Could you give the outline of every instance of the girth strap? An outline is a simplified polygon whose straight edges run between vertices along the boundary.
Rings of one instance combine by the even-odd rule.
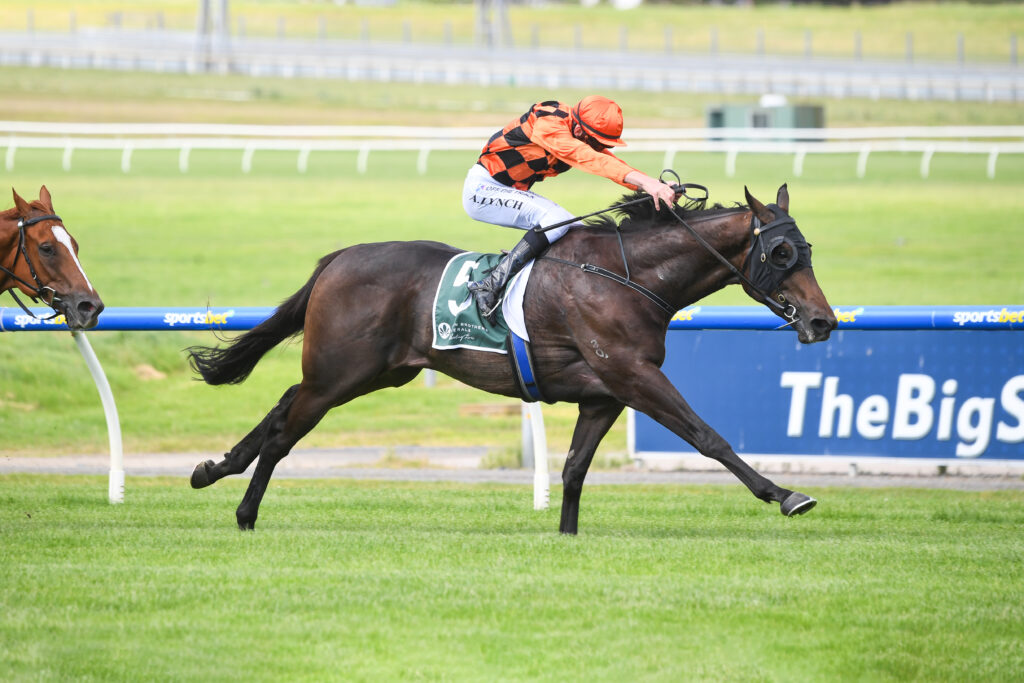
[[[547,401],[540,391],[529,342],[510,330],[507,341],[509,358],[521,398],[525,402]]]

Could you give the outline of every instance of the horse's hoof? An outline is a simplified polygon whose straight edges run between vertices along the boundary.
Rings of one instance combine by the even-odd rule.
[[[254,530],[256,519],[256,514],[250,517],[247,512],[243,511],[241,508],[236,511],[236,519],[238,527],[241,531],[250,531]]]
[[[208,460],[198,464],[195,468],[191,476],[190,483],[192,488],[197,489],[203,488],[208,486],[212,483],[209,476],[209,469],[215,465],[214,460]]]
[[[799,492],[792,492],[782,502],[780,506],[780,510],[783,515],[790,517],[797,515],[801,515],[811,510],[817,504],[817,500]]]

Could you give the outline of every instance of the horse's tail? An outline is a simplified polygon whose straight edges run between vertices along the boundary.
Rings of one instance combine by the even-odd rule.
[[[194,346],[186,349],[192,369],[199,374],[206,383],[216,385],[241,383],[247,378],[261,358],[272,348],[287,338],[303,331],[307,306],[316,280],[339,252],[323,257],[304,287],[280,304],[269,318],[223,347],[212,347]]]

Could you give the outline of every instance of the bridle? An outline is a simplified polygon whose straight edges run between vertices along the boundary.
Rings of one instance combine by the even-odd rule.
[[[27,250],[25,232],[27,228],[43,221],[51,220],[61,222],[61,218],[53,213],[32,218],[23,218],[19,220],[18,225],[19,233],[17,250],[10,269],[0,265],[0,271],[32,291],[30,298],[37,303],[41,300],[55,310],[54,314],[45,318],[41,318],[33,313],[20,299],[16,294],[13,287],[9,292],[15,301],[27,314],[39,320],[50,320],[59,315],[55,307],[60,298],[52,287],[43,284],[39,278]],[[23,257],[31,275],[33,282],[29,282],[15,274],[14,269],[16,268],[19,257]],[[49,292],[49,301],[46,300]]]
[[[752,208],[750,230],[751,244],[744,261],[743,269],[737,268],[711,245],[684,220],[673,211],[672,216],[689,231],[699,244],[720,261],[742,283],[760,297],[767,306],[789,321],[783,327],[796,323],[799,317],[795,306],[787,301],[784,294],[780,292],[774,297],[755,282],[769,281],[773,292],[777,291],[793,266],[805,261],[806,266],[810,266],[809,247],[796,228],[795,221],[777,205],[772,204],[765,207],[773,212],[775,219],[764,225]],[[787,246],[792,250],[791,257],[783,263],[773,256],[780,253],[782,246]],[[766,241],[766,233],[787,225],[794,226],[782,235],[772,236]],[[746,276],[743,271],[749,268],[752,277]],[[795,232],[797,239],[790,237],[788,232]],[[756,251],[761,251],[758,259],[753,258]],[[805,259],[804,250],[808,253]]]
[[[791,320],[790,324],[795,323],[797,319],[795,308],[779,290],[782,284],[794,268],[801,269],[811,267],[810,245],[799,231],[794,220],[780,207],[775,204],[770,204],[765,207],[774,214],[774,220],[766,224],[762,224],[756,213],[752,212],[751,231],[752,244],[744,265],[745,270],[748,263],[754,290],[764,298],[764,289],[776,293],[776,299],[766,298],[773,305],[786,306],[786,311],[782,314]],[[761,256],[756,261],[752,258],[758,250]]]
[[[772,291],[776,291],[793,267],[799,263],[810,267],[809,247],[790,216],[774,203],[767,206],[776,219],[763,225],[752,208],[750,230],[751,244],[744,262],[743,271],[750,265],[751,277],[735,266],[673,210],[669,212],[694,238],[701,246],[719,261],[742,283],[761,298],[766,305],[788,321],[779,328],[794,324],[800,319],[796,308],[780,291],[775,298],[754,282],[766,280],[773,284]],[[587,263],[580,264],[544,255],[539,258],[578,267],[587,272],[611,279],[638,292],[657,305],[670,316],[676,313],[676,309],[655,293],[630,279],[620,226],[615,228],[626,273],[624,277],[607,269]],[[707,187],[692,183],[676,183],[671,186],[692,202],[702,203],[708,198]],[[576,222],[582,219],[653,199],[649,195],[610,207],[606,209],[541,228],[534,228],[542,232]],[[775,256],[784,244],[792,250],[791,257],[781,264]],[[688,189],[703,190],[704,198],[694,198],[687,194]],[[780,235],[766,236],[769,232],[784,226],[793,226]],[[760,246],[760,258],[752,258]],[[670,173],[679,177],[670,169],[661,174]]]

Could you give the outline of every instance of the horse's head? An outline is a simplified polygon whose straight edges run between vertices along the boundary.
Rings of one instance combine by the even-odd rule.
[[[759,201],[745,188],[746,200],[752,212],[751,231],[751,246],[744,269],[754,289],[744,282],[744,288],[751,297],[764,303],[795,328],[800,342],[807,344],[827,340],[837,325],[837,320],[813,273],[810,247],[793,220],[789,215],[789,195],[785,183],[778,191],[776,203],[767,207]]]
[[[70,329],[87,329],[95,326],[104,305],[85,273],[78,259],[78,246],[54,211],[50,194],[44,185],[38,200],[30,202],[13,192],[15,208],[0,214],[0,292],[15,287],[34,299],[39,299],[64,316]]]

